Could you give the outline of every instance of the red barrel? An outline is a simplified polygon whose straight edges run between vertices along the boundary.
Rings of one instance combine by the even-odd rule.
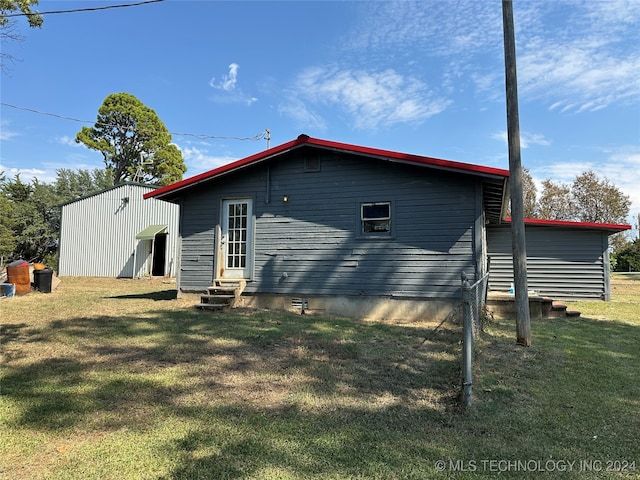
[[[15,295],[24,295],[30,293],[31,289],[31,285],[29,267],[28,263],[24,262],[24,263],[7,267],[7,282],[15,285]]]

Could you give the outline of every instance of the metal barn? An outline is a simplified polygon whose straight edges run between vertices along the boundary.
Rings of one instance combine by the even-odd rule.
[[[153,191],[158,187],[132,183],[125,183],[67,203],[62,206],[59,254],[59,276],[81,276],[134,278],[144,276],[175,276],[178,235],[179,206],[158,199],[144,200],[142,195]]]

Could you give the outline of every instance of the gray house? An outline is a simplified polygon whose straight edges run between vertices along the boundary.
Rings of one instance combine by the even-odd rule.
[[[180,205],[180,254],[177,278],[179,291],[203,291],[218,279],[238,278],[246,281],[243,297],[244,304],[289,307],[304,303],[309,309],[362,317],[393,317],[444,316],[460,300],[460,272],[481,276],[486,270],[487,258],[485,224],[501,222],[508,171],[492,168],[332,142],[301,135],[297,139],[235,162],[145,194],[145,198],[166,200]]]
[[[175,276],[179,209],[177,205],[159,200],[144,201],[143,195],[154,191],[157,187],[132,183],[125,183],[67,203],[62,206],[60,238],[58,276],[126,277],[130,278],[153,275],[160,276]]]
[[[499,169],[328,141],[302,135],[296,139],[232,163],[145,194],[145,199],[161,199],[180,205],[179,246],[177,281],[179,292],[202,292],[216,284],[236,278],[244,288],[240,304],[291,309],[301,308],[355,317],[386,318],[442,318],[461,302],[460,275],[463,270],[474,279],[487,273],[490,252],[486,229],[503,224],[507,196],[508,170]]]

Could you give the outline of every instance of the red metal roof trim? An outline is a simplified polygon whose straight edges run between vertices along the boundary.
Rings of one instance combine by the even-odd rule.
[[[182,189],[190,185],[199,183],[200,182],[243,167],[280,153],[285,151],[295,146],[299,143],[297,139],[267,150],[259,152],[251,156],[230,163],[183,180],[160,188],[143,196],[144,199],[160,196],[173,191]]]
[[[381,157],[394,160],[421,165],[434,166],[447,169],[464,171],[474,173],[487,174],[492,176],[507,177],[510,175],[508,170],[472,164],[434,158],[379,149],[348,144],[307,137],[308,139],[307,144],[333,149],[377,157]]]
[[[583,222],[560,220],[539,219],[528,218],[524,219],[525,225],[548,226],[560,226],[576,228],[582,228],[603,230],[619,232],[631,229],[631,226],[627,224],[614,224],[590,222]],[[511,223],[511,218],[507,216],[506,221]]]
[[[310,145],[328,149],[382,158],[389,160],[477,174],[501,177],[509,177],[509,170],[458,162],[391,151],[348,144],[313,138],[303,134],[296,139],[250,156],[169,185],[157,189],[144,195],[145,199],[164,195],[241,168],[256,163],[294,148],[304,145]]]

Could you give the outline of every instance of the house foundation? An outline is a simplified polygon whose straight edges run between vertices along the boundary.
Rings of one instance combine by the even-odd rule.
[[[442,321],[453,313],[460,306],[461,299],[428,299],[385,297],[336,295],[318,296],[298,296],[270,294],[250,294],[244,293],[235,306],[253,308],[262,308],[299,313],[325,314],[353,318],[372,320],[401,321]]]

